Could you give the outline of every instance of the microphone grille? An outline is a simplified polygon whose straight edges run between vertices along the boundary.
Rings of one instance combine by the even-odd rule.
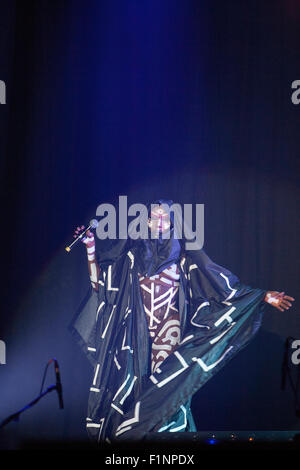
[[[99,223],[96,219],[92,219],[90,222],[90,225],[92,229],[97,228],[97,227]]]

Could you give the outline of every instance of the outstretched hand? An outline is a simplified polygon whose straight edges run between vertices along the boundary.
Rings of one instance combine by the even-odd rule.
[[[268,291],[265,296],[264,301],[281,311],[287,310],[292,306],[291,302],[295,300],[294,298],[284,294],[286,293],[284,292],[272,291]]]

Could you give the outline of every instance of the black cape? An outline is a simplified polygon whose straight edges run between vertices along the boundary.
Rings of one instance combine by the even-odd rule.
[[[92,291],[72,322],[71,329],[95,369],[89,395],[87,426],[90,436],[98,440],[135,440],[143,438],[147,433],[164,431],[171,419],[193,395],[198,390],[240,350],[248,344],[257,331],[261,323],[266,290],[250,287],[242,284],[236,276],[227,269],[216,264],[209,258],[203,249],[177,252],[177,260],[180,270],[180,287],[179,298],[181,334],[179,347],[161,365],[155,373],[151,375],[150,363],[151,343],[141,297],[138,276],[141,252],[139,243],[127,240],[119,243],[117,249],[112,244],[111,257],[107,256],[101,267],[98,293]],[[166,254],[171,254],[170,245],[166,244]],[[163,247],[157,260],[163,260]]]

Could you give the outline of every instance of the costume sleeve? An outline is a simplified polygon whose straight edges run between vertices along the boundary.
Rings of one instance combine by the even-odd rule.
[[[190,251],[188,255],[182,259],[181,266],[185,276],[189,280],[193,279],[193,285],[192,298],[202,298],[208,301],[213,301],[218,303],[223,302],[229,302],[233,299],[245,294],[251,290],[253,290],[253,288],[242,283],[238,277],[225,267],[219,265],[210,259],[203,249],[197,251],[194,253]],[[259,289],[261,291],[266,292],[266,290]]]
[[[185,298],[184,307],[181,313],[181,340],[178,347],[160,366],[149,378],[143,392],[128,412],[124,414],[123,419],[115,431],[115,439],[141,439],[147,432],[160,431],[164,430],[164,425],[181,406],[185,403],[214,375],[251,341],[260,326],[265,303],[262,301],[266,291],[241,284],[237,277],[228,270],[212,262],[206,254],[203,252],[192,258],[188,256],[182,260],[181,268]],[[162,407],[157,407],[157,403],[163,403]]]
[[[96,346],[96,340],[95,336],[96,332],[96,326],[106,301],[106,280],[107,274],[106,270],[101,269],[99,273],[98,282],[98,291],[91,287],[90,287],[79,307],[69,327],[70,332],[75,338],[91,363],[95,366]]]

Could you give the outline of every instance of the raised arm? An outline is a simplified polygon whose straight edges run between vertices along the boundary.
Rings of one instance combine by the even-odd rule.
[[[82,242],[85,244],[87,252],[88,266],[91,283],[92,286],[95,291],[98,291],[99,267],[96,259],[95,250],[95,240],[93,232],[89,231],[86,232],[86,236],[82,238]],[[86,227],[82,226],[77,228],[75,231],[74,238],[78,237],[82,231]]]

